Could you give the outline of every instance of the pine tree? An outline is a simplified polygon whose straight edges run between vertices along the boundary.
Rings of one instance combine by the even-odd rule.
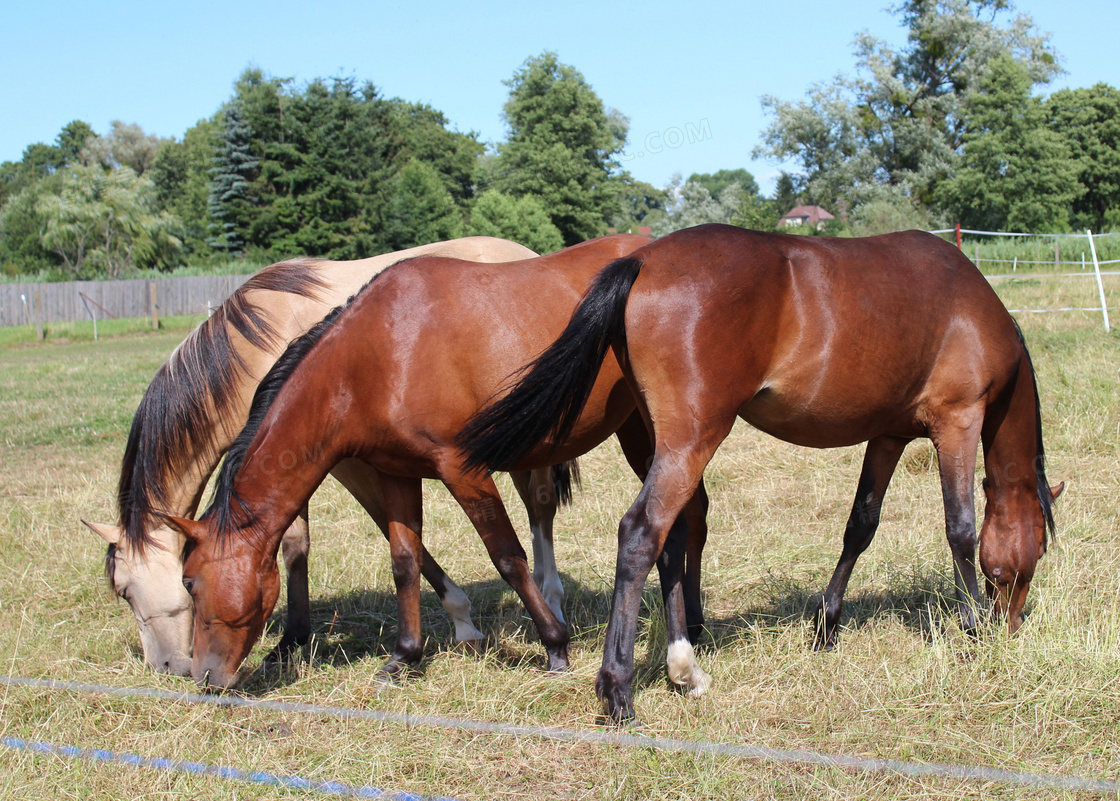
[[[208,209],[213,219],[215,235],[208,241],[214,249],[233,255],[242,254],[245,245],[244,230],[247,212],[252,205],[250,183],[260,161],[253,156],[250,147],[251,130],[238,104],[229,102],[224,109],[224,124],[219,134],[213,166],[210,171],[212,177]]]

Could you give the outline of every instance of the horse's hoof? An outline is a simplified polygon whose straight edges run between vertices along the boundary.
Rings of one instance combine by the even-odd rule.
[[[570,665],[567,644],[554,650],[547,650],[548,668],[548,672],[555,674],[566,672]]]
[[[711,675],[697,668],[693,673],[687,686],[685,692],[686,697],[693,698],[700,698],[710,690],[713,684],[713,680]]]

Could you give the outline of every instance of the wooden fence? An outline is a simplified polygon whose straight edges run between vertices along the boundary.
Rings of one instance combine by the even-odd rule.
[[[91,311],[98,319],[151,317],[153,313],[153,304],[159,316],[204,314],[209,307],[217,307],[248,279],[251,275],[228,275],[224,276],[196,276],[158,279],[136,279],[112,281],[81,281],[58,283],[30,283],[0,284],[0,326],[7,326],[91,319]]]

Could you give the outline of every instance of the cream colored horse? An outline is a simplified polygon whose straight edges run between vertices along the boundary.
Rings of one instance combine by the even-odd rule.
[[[85,523],[109,544],[105,565],[113,590],[130,604],[138,623],[145,660],[155,670],[189,676],[192,627],[191,599],[182,585],[183,536],[159,522],[158,513],[193,517],[212,471],[246,422],[256,387],[288,345],[388,266],[400,260],[425,255],[440,255],[481,262],[513,261],[538,255],[519,244],[491,237],[469,237],[354,261],[302,259],[274,264],[255,275],[175,350],[156,374],[135,415],[127,443],[119,486],[120,525]],[[512,475],[527,509],[533,533],[534,577],[547,602],[559,618],[563,594],[552,551],[552,522],[559,497],[569,494],[572,473],[561,467]],[[288,575],[288,619],[283,638],[271,656],[280,657],[310,637],[307,567],[309,531],[306,507],[281,541]],[[456,641],[478,640],[483,636],[471,621],[469,600],[425,550],[422,570],[454,621]],[[375,472],[359,460],[346,460],[331,472],[368,512],[383,533],[388,529],[385,504]],[[310,454],[292,454],[291,459],[310,458]]]

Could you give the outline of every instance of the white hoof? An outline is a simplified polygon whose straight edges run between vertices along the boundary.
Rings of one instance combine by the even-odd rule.
[[[693,647],[687,639],[682,639],[669,644],[666,661],[669,677],[677,685],[685,688],[685,694],[691,698],[698,698],[705,694],[712,686],[712,677],[701,669],[696,659]]]

